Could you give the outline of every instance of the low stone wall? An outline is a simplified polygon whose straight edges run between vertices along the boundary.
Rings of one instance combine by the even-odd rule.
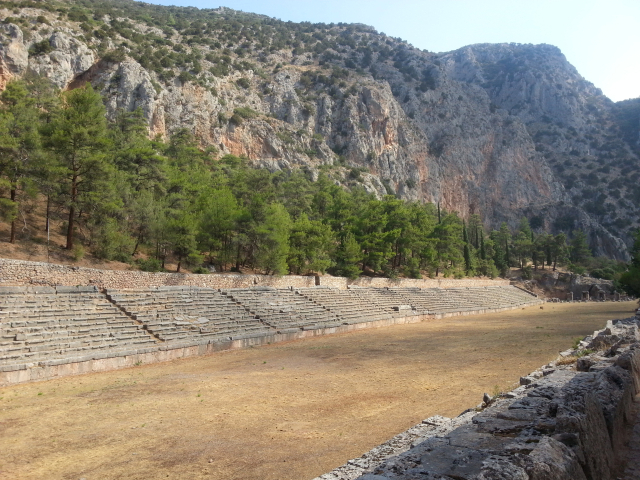
[[[205,287],[218,289],[245,288],[256,286],[265,286],[279,288],[301,288],[319,285],[342,289],[346,289],[350,285],[381,288],[390,287],[448,288],[491,286],[509,286],[509,280],[471,279],[395,279],[362,277],[352,281],[342,277],[322,276],[284,276],[225,274],[207,274],[203,275],[171,273],[156,273],[137,271],[104,270],[38,262],[32,262],[0,258],[0,285],[13,286],[38,285],[45,286],[63,286],[93,285],[99,288],[141,288],[179,285]]]
[[[511,282],[507,280],[475,279],[451,279],[447,278],[437,279],[409,279],[405,278],[393,279],[374,277],[360,277],[352,281],[348,281],[348,285],[373,288],[397,287],[408,288],[455,288],[474,287],[497,286],[508,286]]]
[[[215,288],[246,288],[254,286],[265,286],[278,288],[295,287],[301,288],[314,286],[316,281],[314,276],[281,276],[226,274],[201,274],[159,273],[136,271],[104,270],[63,265],[5,259],[0,259],[0,285],[22,286],[29,285],[55,286],[60,285],[74,286],[79,285],[94,285],[100,288],[142,288],[166,286],[193,286]]]
[[[336,277],[325,275],[317,277],[318,280],[317,283],[322,286],[344,290],[348,288],[349,279],[342,277]]]
[[[606,328],[584,339],[576,349],[562,352],[561,358],[520,379],[521,387],[493,398],[486,394],[482,403],[453,419],[438,416],[429,418],[372,450],[315,480],[398,480],[459,478],[464,479],[581,480],[611,480],[615,478],[638,478],[635,474],[625,469],[625,461],[629,456],[626,450],[632,426],[637,419],[633,400],[640,391],[640,337],[637,318],[607,322]]]

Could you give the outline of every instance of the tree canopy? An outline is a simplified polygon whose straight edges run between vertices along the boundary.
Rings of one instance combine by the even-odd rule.
[[[66,232],[66,249],[86,248],[100,258],[139,264],[140,268],[160,270],[170,258],[179,270],[185,265],[203,270],[206,263],[220,271],[247,268],[271,274],[294,274],[330,273],[352,277],[362,274],[419,278],[423,276],[505,275],[511,267],[533,265],[536,270],[568,263],[583,265],[591,258],[583,232],[575,231],[568,248],[566,235],[535,234],[526,218],[514,232],[504,223],[498,231],[487,232],[480,215],[471,215],[465,222],[455,213],[429,203],[408,202],[389,195],[379,199],[357,186],[349,190],[331,180],[323,166],[316,178],[303,169],[272,171],[251,168],[245,159],[199,148],[193,134],[185,129],[175,130],[166,142],[148,137],[148,127],[141,111],[118,111],[108,121],[102,99],[89,85],[65,92],[57,92],[41,78],[31,77],[9,83],[0,100],[0,220],[12,224],[9,241],[16,241],[15,220],[20,211],[30,207],[23,203],[38,197],[47,199],[47,215],[55,215]]]

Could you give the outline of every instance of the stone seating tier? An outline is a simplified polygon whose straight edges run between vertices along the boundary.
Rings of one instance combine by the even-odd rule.
[[[125,315],[93,287],[23,288],[0,288],[0,364],[7,365],[14,363],[37,362],[83,355],[89,352],[111,351],[157,345],[156,340],[145,332],[142,327]]]
[[[279,289],[264,287],[259,288],[239,289],[229,289],[221,292],[242,305],[250,312],[255,315],[266,324],[281,332],[286,332],[303,329],[309,329],[340,325],[341,321],[334,314],[310,301],[295,291],[288,289]]]
[[[214,340],[229,340],[237,337],[254,336],[273,333],[272,329],[230,298],[213,289],[196,287],[159,287],[139,290],[107,290],[108,297],[132,317],[142,322],[147,330],[163,341],[174,341],[192,338],[206,338]]]
[[[503,308],[530,304],[537,301],[532,295],[514,287],[487,287],[440,289],[400,288],[352,288],[342,290],[326,287],[310,287],[295,289],[280,289],[265,287],[217,290],[201,287],[157,287],[133,290],[107,290],[106,295],[93,287],[0,287],[0,366],[85,357],[95,354],[107,355],[147,348],[176,348],[182,345],[192,345],[325,328],[425,314],[429,315]]]

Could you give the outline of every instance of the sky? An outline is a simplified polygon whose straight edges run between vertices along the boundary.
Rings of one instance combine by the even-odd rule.
[[[536,44],[545,43],[559,47],[570,63],[574,65],[582,76],[599,88],[613,101],[640,97],[640,0],[383,0],[145,0],[149,3],[212,8],[223,6],[238,10],[262,14],[288,21],[299,22],[303,21],[331,23],[365,23],[390,36],[403,38],[416,47],[434,52],[447,52],[470,44],[511,42]]]

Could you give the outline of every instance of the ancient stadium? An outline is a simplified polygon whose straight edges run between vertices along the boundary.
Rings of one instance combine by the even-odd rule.
[[[486,466],[489,453],[512,463],[498,471],[523,470],[532,478],[611,478],[620,472],[628,428],[635,422],[632,400],[636,393],[637,359],[632,356],[637,326],[616,324],[567,350],[575,340],[603,327],[607,320],[630,317],[635,303],[627,301],[549,303],[502,280],[401,280],[369,279],[367,285],[355,285],[336,277],[278,277],[254,275],[186,275],[104,271],[3,259],[0,293],[0,478],[171,478],[292,479],[474,478]],[[546,409],[556,393],[575,387],[577,375],[599,375],[600,398],[579,399],[583,424],[549,426],[556,418],[538,418],[541,397]],[[573,429],[587,428],[599,444],[609,442],[610,448],[595,456],[593,444],[583,438],[581,448],[596,459],[583,465],[565,439],[581,437]],[[519,431],[524,443],[541,445],[528,466],[513,459],[528,449],[505,448],[505,438],[512,444]],[[427,468],[431,450],[439,460],[431,465],[435,476],[416,476],[416,467]],[[546,476],[553,471],[587,472],[588,477]],[[442,445],[452,438],[459,438],[467,453],[460,458],[460,445]],[[516,401],[521,406],[511,411],[504,404]],[[493,427],[471,432],[479,422]],[[601,411],[593,404],[608,399]],[[539,402],[528,408],[528,397]],[[559,350],[566,358],[557,362]]]

